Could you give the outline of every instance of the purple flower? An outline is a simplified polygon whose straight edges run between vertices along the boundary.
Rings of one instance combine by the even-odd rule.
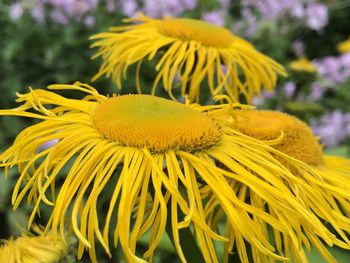
[[[314,61],[315,66],[316,64],[317,69],[321,76],[323,78],[331,85],[342,83],[346,81],[350,76],[350,54],[345,53],[339,56],[330,56],[320,59]]]
[[[304,17],[305,13],[305,10],[302,3],[298,2],[295,1],[295,3],[291,5],[289,12],[292,17],[300,18]]]
[[[69,21],[71,19],[75,21],[82,22],[88,26],[92,26],[93,22],[91,16],[91,11],[95,10],[98,4],[99,0],[35,0],[27,1],[23,0],[17,2],[10,7],[10,17],[13,19],[18,19],[24,12],[28,12],[38,23],[43,23],[45,19],[45,11],[49,10],[49,15],[52,20],[59,24],[66,25]]]
[[[275,19],[284,15],[288,13],[289,9],[296,5],[294,0],[248,0],[242,2],[244,6],[254,9],[261,15],[263,19]]]
[[[92,20],[91,18],[88,18],[90,12],[96,9],[99,0],[45,0],[41,0],[42,4],[48,7],[52,10],[50,14],[51,17],[56,23],[64,25],[67,24],[70,19],[74,19],[76,21],[81,21],[88,26],[91,26]]]
[[[69,21],[68,17],[60,10],[56,9],[52,11],[50,15],[51,15],[51,17],[55,22],[59,24],[64,25],[68,24],[68,19]]]
[[[179,2],[182,2],[183,5],[186,10],[191,10],[195,9],[195,8],[197,5],[197,1],[195,0],[183,0]]]
[[[106,8],[108,12],[112,12],[116,10],[117,6],[114,0],[106,0]]]
[[[340,58],[341,62],[343,65],[344,66],[349,66],[350,68],[350,53],[345,53],[341,55]]]
[[[304,43],[300,40],[296,40],[292,43],[292,47],[293,51],[297,57],[304,57],[305,51],[305,47]]]
[[[205,13],[202,15],[202,19],[210,23],[215,24],[219,26],[224,26],[225,24],[225,13],[223,10],[219,10],[217,11],[213,11]]]
[[[84,19],[84,23],[87,27],[91,28],[94,24],[95,22],[95,18],[93,16],[89,16]]]
[[[309,4],[308,4],[305,10],[306,20],[308,27],[314,30],[318,31],[325,27],[327,25],[328,21],[328,9],[326,5],[319,3],[311,3]]]
[[[144,2],[143,0],[144,5],[143,7],[143,11],[147,16],[158,18],[166,16],[177,16],[179,15],[186,10],[190,10],[196,7],[196,0],[187,0],[189,1],[183,0],[145,0]]]
[[[296,89],[296,84],[294,82],[290,81],[286,83],[285,84],[283,87],[284,94],[285,94],[287,98],[291,98],[294,94]]]
[[[339,58],[340,62],[342,66],[341,70],[342,70],[341,74],[344,79],[348,79],[350,76],[350,53],[343,53]]]
[[[58,3],[60,3],[57,7],[62,9],[62,10],[67,16],[80,18],[97,7],[98,1],[99,0],[84,0],[86,1],[80,0],[65,0]]]
[[[245,31],[242,34],[245,36],[251,36],[255,34],[257,29],[257,26],[258,22],[256,17],[249,8],[243,7],[241,13],[242,17],[244,18],[244,22],[246,23]],[[234,24],[232,28],[233,33],[234,32],[238,32],[242,30],[241,29],[237,27],[242,26],[238,24]]]
[[[328,21],[328,7],[324,4],[318,3],[315,1],[311,1],[307,4],[303,3],[308,1],[282,0],[248,0],[240,2],[242,3],[241,15],[244,19],[246,18],[244,13],[246,13],[245,9],[249,9],[252,14],[255,14],[257,20],[259,20],[258,23],[266,20],[270,20],[285,19],[286,17],[295,18],[299,20],[302,19],[305,21],[307,27],[319,31],[327,25]]]
[[[37,3],[30,11],[31,16],[40,24],[44,22],[45,14],[44,7],[41,3]]]
[[[9,16],[12,20],[16,20],[20,18],[23,14],[23,9],[20,2],[19,2],[12,4],[10,7]]]
[[[325,92],[326,92],[326,89],[319,84],[320,83],[315,82],[311,84],[311,91],[310,95],[313,100],[316,101],[320,100]]]
[[[220,5],[220,9],[225,9],[229,8],[230,4],[231,1],[229,0],[218,0],[218,1]]]
[[[130,0],[126,1],[122,1],[122,13],[127,16],[131,16],[134,15],[134,14],[139,7],[137,1],[133,0]]]
[[[261,96],[255,96],[252,101],[252,104],[256,106],[260,105],[264,103],[265,103],[266,99],[273,97],[275,94],[274,92],[270,91],[264,91],[259,95]]]
[[[320,119],[311,121],[311,126],[313,130],[316,135],[321,137],[322,143],[327,147],[334,147],[338,145],[346,138],[350,136],[350,132],[349,128],[350,124],[350,113],[343,113],[337,110],[330,113],[323,115]]]

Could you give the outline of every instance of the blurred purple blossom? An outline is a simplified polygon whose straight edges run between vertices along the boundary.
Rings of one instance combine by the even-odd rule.
[[[91,27],[93,26],[95,22],[95,18],[92,16],[88,16],[84,19],[84,23],[87,27]]]
[[[31,16],[39,23],[40,23],[40,24],[44,22],[45,16],[44,6],[42,4],[38,4],[34,6],[30,11]]]
[[[279,18],[288,14],[294,17],[302,17],[304,14],[304,9],[302,1],[288,0],[247,0],[243,2],[243,5],[250,8],[254,10],[264,19],[274,19]]]
[[[127,1],[121,1],[122,13],[127,16],[133,16],[138,9],[139,8],[138,4],[136,0],[129,0]]]
[[[261,96],[255,96],[252,101],[252,105],[257,106],[262,104],[265,103],[266,99],[273,97],[276,94],[272,91],[262,91],[260,95]]]
[[[220,7],[219,9],[203,13],[202,15],[202,19],[210,23],[215,24],[219,26],[225,26],[225,18],[228,14],[228,12],[230,4],[230,0],[218,0]]]
[[[290,8],[289,12],[292,17],[299,18],[303,18],[305,15],[305,7],[304,9],[303,3],[297,1],[293,1],[295,2],[292,6],[288,7]]]
[[[292,43],[292,47],[294,54],[298,57],[304,57],[305,53],[305,44],[300,40],[296,40]]]
[[[197,4],[197,0],[147,0],[143,1],[143,7],[142,11],[147,15],[151,17],[158,18],[160,18],[166,16],[177,16],[179,15],[186,10],[191,10],[195,8]]]
[[[197,4],[197,0],[182,0],[178,1],[181,2],[184,7],[188,10],[192,10],[196,8]]]
[[[311,1],[311,3],[305,4],[305,1],[301,0],[247,0],[242,2],[241,15],[244,20],[247,20],[247,14],[250,21],[247,25],[249,28],[249,30],[246,29],[246,33],[251,35],[255,33],[252,29],[252,23],[253,19],[249,16],[254,16],[256,21],[255,24],[261,24],[265,20],[272,20],[285,19],[287,16],[291,18],[297,19],[297,21],[304,21],[305,26],[317,31],[321,30],[327,25],[328,21],[328,9],[325,4],[319,3],[315,0]]]
[[[319,3],[309,3],[306,7],[305,12],[306,18],[306,22],[309,28],[319,31],[320,30],[326,26],[328,22],[328,9],[326,5]]]
[[[315,134],[316,135],[321,137],[321,142],[327,147],[335,147],[341,143],[342,141],[350,136],[350,112],[344,113],[338,110],[325,114],[320,119],[311,121],[311,126]]]
[[[117,8],[116,1],[114,0],[106,0],[106,8],[108,12],[112,12],[116,10]]]
[[[57,23],[64,25],[68,23],[71,18],[76,21],[83,22],[88,26],[92,25],[93,21],[90,17],[89,13],[95,10],[98,4],[99,0],[36,0],[28,1],[20,0],[13,4],[10,8],[10,16],[12,19],[16,19],[22,15],[26,11],[39,23],[43,23],[45,18],[45,11],[51,10],[47,15]]]
[[[341,55],[340,56],[339,58],[341,63],[346,71],[349,71],[350,69],[350,53],[345,53]]]
[[[276,16],[281,6],[275,4],[274,1],[266,0],[256,1],[258,0],[247,0],[242,2],[243,6],[254,9],[263,17],[267,19],[270,19]]]
[[[248,8],[243,6],[242,11],[241,9],[241,14],[243,18],[243,19],[242,23],[234,23],[232,27],[232,31],[235,32],[239,32],[244,36],[250,36],[255,34],[257,29],[258,23],[257,17],[252,13],[251,9]]]
[[[286,82],[283,87],[284,94],[285,94],[287,98],[291,98],[294,94],[296,89],[296,83],[291,81],[287,82]]]
[[[23,13],[23,9],[20,2],[18,2],[13,4],[12,4],[9,9],[10,9],[9,12],[9,16],[12,20],[16,20],[20,18],[21,17]]]
[[[311,91],[310,96],[312,100],[317,101],[321,99],[326,91],[326,88],[322,87],[319,83],[315,82],[314,81],[311,85]]]
[[[223,27],[225,24],[225,18],[226,12],[222,10],[217,10],[219,11],[215,11],[207,12],[202,15],[202,19],[208,22],[216,25],[221,26]]]
[[[50,15],[54,22],[56,22],[58,24],[65,25],[67,24],[69,20],[67,16],[65,16],[63,12],[60,10],[56,9],[52,11]]]
[[[318,71],[322,78],[323,78],[327,81],[329,85],[332,85],[342,83],[347,80],[350,76],[350,54],[346,53],[338,56],[330,56],[320,59],[315,60],[314,63],[316,66]]]
[[[49,0],[41,0],[42,3],[52,7],[55,10],[63,15],[67,17],[75,17],[79,19],[90,11],[94,10],[97,6],[98,2],[98,0]]]
[[[218,1],[220,5],[220,9],[225,9],[229,8],[231,0],[218,0]]]

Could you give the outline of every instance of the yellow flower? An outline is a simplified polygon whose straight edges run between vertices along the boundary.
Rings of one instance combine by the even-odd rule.
[[[274,148],[293,158],[304,162],[313,167],[316,176],[292,166],[279,156],[275,157],[293,172],[293,176],[284,179],[283,183],[293,194],[295,199],[318,218],[314,223],[328,226],[330,230],[324,230],[327,238],[322,238],[297,218],[287,216],[277,212],[256,193],[252,192],[249,188],[235,181],[230,182],[242,202],[247,200],[254,207],[268,210],[273,217],[292,231],[294,235],[286,235],[273,228],[273,237],[275,241],[278,254],[291,258],[297,262],[307,262],[304,250],[299,248],[302,243],[308,250],[312,244],[321,254],[327,262],[336,262],[328,251],[327,246],[335,245],[345,249],[350,249],[350,243],[349,239],[350,229],[350,160],[339,157],[335,157],[324,155],[321,147],[311,130],[305,123],[294,117],[280,112],[251,110],[239,112],[235,121],[237,129],[247,135],[260,140],[274,140]],[[260,218],[253,217],[256,226],[266,230],[264,235],[268,236],[268,227]],[[264,262],[265,256],[255,249],[251,251],[255,262]],[[227,226],[229,240],[235,240],[236,230]],[[244,243],[238,244],[240,251],[245,251]],[[225,249],[230,250],[233,244]],[[241,257],[247,259],[247,254]]]
[[[344,53],[350,52],[350,37],[349,39],[344,41],[337,44],[337,48],[339,52]]]
[[[160,20],[147,17],[141,14],[139,17],[126,20],[128,22],[138,22],[134,24],[112,27],[110,32],[102,33],[93,36],[90,38],[97,41],[91,46],[100,48],[94,58],[101,56],[104,61],[94,79],[98,78],[102,75],[106,75],[114,80],[119,88],[121,87],[121,77],[124,76],[129,66],[137,63],[136,84],[140,93],[139,73],[141,65],[144,60],[153,60],[156,56],[159,60],[155,68],[157,73],[151,92],[154,96],[157,85],[160,81],[167,92],[173,97],[172,92],[174,85],[174,77],[179,76],[182,96],[188,95],[190,101],[199,101],[201,83],[206,79],[212,95],[223,94],[228,94],[230,98],[237,101],[240,94],[244,95],[249,102],[255,94],[259,94],[262,88],[272,91],[276,82],[277,74],[286,75],[284,68],[275,61],[259,52],[248,42],[232,34],[229,30],[198,20],[183,18],[167,18]]]
[[[69,99],[47,90],[38,89],[19,96],[18,100],[22,105],[12,110],[0,110],[0,115],[22,116],[43,120],[23,130],[17,137],[13,145],[0,155],[1,164],[6,168],[18,166],[20,176],[14,189],[12,200],[15,209],[26,196],[29,202],[35,203],[29,222],[30,226],[41,204],[52,205],[53,209],[45,230],[64,237],[65,225],[71,221],[73,231],[79,240],[78,257],[82,256],[84,248],[88,248],[92,261],[97,262],[95,251],[95,238],[110,256],[109,232],[113,232],[114,245],[120,244],[127,262],[142,261],[141,257],[150,261],[166,228],[166,224],[170,224],[176,250],[181,261],[185,262],[178,232],[184,228],[191,228],[196,236],[197,241],[206,262],[218,262],[214,241],[231,244],[236,240],[240,247],[245,242],[250,243],[254,250],[271,259],[282,260],[286,259],[275,251],[262,226],[269,225],[279,233],[290,238],[295,249],[299,249],[299,234],[301,225],[314,235],[315,239],[321,238],[330,243],[337,241],[310,209],[296,198],[294,192],[285,182],[298,179],[271,155],[282,157],[289,164],[308,174],[313,174],[306,164],[280,153],[265,143],[245,135],[233,128],[232,123],[222,119],[240,105],[231,103],[219,105],[203,106],[196,104],[184,104],[149,95],[129,95],[107,97],[100,95],[93,87],[78,83],[73,85],[51,85],[48,89],[65,89],[78,90],[88,94],[81,100]],[[221,235],[213,225],[218,211],[211,206],[219,207],[226,217],[227,225],[234,230],[235,237]],[[142,255],[136,255],[137,240],[150,230],[149,249]],[[247,203],[242,199],[244,188],[260,203]],[[42,143],[58,138],[58,143],[47,149],[38,151]],[[102,198],[110,201],[105,215],[98,208]],[[232,188],[230,180],[235,182],[242,189],[238,194],[236,188]],[[67,165],[70,171],[64,176],[60,173]],[[286,218],[294,218],[292,225],[286,224]],[[265,210],[263,204],[269,205],[269,211]]]
[[[59,239],[55,239],[52,235],[43,235],[42,231],[37,231],[38,236],[28,234],[24,234],[16,239],[3,240],[3,244],[0,244],[0,262],[9,263],[57,263],[63,256],[67,251],[66,246],[63,241]]]
[[[315,65],[311,63],[308,59],[303,57],[304,58],[300,58],[289,63],[289,68],[293,70],[293,71],[297,71],[313,73],[317,72],[317,69]]]

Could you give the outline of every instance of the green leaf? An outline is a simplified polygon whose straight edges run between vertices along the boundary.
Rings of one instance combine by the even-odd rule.
[[[339,156],[348,157],[349,155],[349,148],[347,146],[343,145],[344,146],[340,146],[335,148],[327,148],[323,151],[328,155],[330,155]]]
[[[331,247],[333,248],[329,248],[328,250],[339,263],[348,262],[350,262],[350,252],[349,250],[345,250],[337,247]],[[314,247],[312,247],[310,252],[307,256],[309,260],[309,263],[327,263],[327,261],[318,253]]]

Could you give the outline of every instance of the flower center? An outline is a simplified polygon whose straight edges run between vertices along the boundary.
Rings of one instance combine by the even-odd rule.
[[[137,94],[139,95],[133,95],[115,96],[103,102],[96,107],[94,119],[95,126],[107,139],[115,141],[122,145],[141,148],[145,147],[155,152],[165,151],[169,149],[177,149],[189,151],[197,151],[204,148],[208,148],[218,143],[221,137],[222,131],[218,124],[210,117],[183,104],[177,102],[154,96]]]
[[[271,111],[257,111],[253,110],[251,111],[247,111],[238,117],[238,129],[245,134],[260,140],[270,140],[278,138],[283,131],[283,138],[278,144],[271,146],[276,149],[294,158],[304,162],[312,166],[318,166],[323,164],[323,155],[321,146],[313,134],[311,129],[302,121],[292,116],[283,113]]]
[[[202,21],[193,19],[179,18],[167,18],[160,23],[158,27],[160,32],[164,35],[175,38],[185,41],[189,41],[193,40],[199,42],[204,46],[220,48],[228,48],[235,38],[233,34],[228,30],[224,28]]]

